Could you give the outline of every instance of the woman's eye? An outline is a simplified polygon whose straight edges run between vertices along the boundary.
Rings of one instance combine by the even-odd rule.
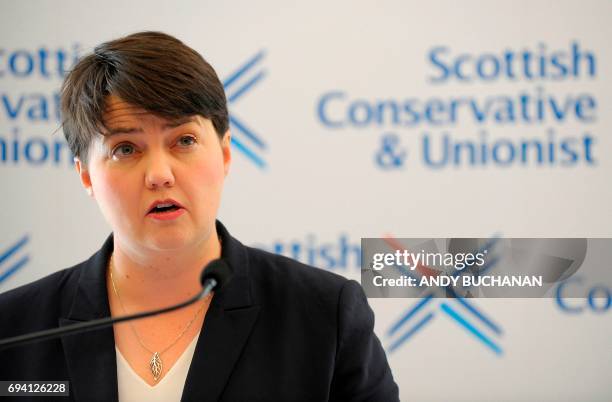
[[[135,153],[135,148],[132,144],[128,144],[127,143],[123,144],[120,144],[113,149],[112,153],[113,157],[117,157],[119,158],[129,156]]]
[[[180,137],[177,143],[179,143],[177,144],[184,147],[188,147],[193,145],[197,142],[196,141],[195,137],[191,136],[184,136]]]

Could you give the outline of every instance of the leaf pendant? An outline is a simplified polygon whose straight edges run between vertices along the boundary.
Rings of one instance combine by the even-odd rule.
[[[152,357],[149,364],[150,365],[150,369],[153,375],[155,381],[156,381],[160,378],[163,368],[163,364],[160,356],[158,352],[155,352]]]

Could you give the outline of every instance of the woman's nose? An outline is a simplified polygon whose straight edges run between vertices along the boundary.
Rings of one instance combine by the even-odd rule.
[[[145,183],[148,189],[154,189],[166,187],[171,187],[174,185],[175,181],[174,173],[171,164],[171,159],[162,153],[150,154],[147,159],[147,163],[145,175]]]

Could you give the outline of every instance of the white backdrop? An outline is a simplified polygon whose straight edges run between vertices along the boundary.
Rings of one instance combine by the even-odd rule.
[[[0,291],[8,290],[84,259],[97,249],[110,231],[94,204],[80,187],[58,127],[56,95],[62,80],[61,67],[99,43],[140,30],[160,30],[172,34],[202,53],[225,81],[246,65],[242,74],[226,87],[233,117],[232,134],[244,147],[235,143],[233,164],[226,186],[220,216],[233,235],[245,242],[295,257],[358,280],[360,238],[390,234],[397,237],[485,237],[497,234],[507,237],[612,237],[611,148],[611,3],[607,1],[559,2],[528,2],[448,1],[416,2],[260,2],[62,1],[0,2],[0,179],[3,187],[0,215]],[[590,308],[587,299],[553,300],[474,300],[467,306],[446,300],[487,342],[444,312],[438,299],[426,304],[407,319],[401,331],[388,335],[393,325],[420,302],[414,299],[370,300],[377,316],[376,329],[387,352],[404,401],[575,400],[611,400],[612,308]],[[440,166],[444,137],[459,146],[458,162]],[[470,162],[468,141],[480,153],[485,137],[486,163],[478,155]],[[450,107],[456,107],[456,119],[449,121]],[[395,164],[379,165],[378,156]],[[405,333],[407,340],[390,350]],[[584,283],[585,295],[593,284]],[[523,142],[528,149],[522,161]],[[555,155],[548,153],[551,140]]]

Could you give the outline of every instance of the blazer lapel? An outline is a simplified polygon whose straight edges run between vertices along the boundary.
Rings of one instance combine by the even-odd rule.
[[[218,401],[230,377],[234,367],[250,334],[257,317],[259,310],[257,306],[231,311],[211,307],[207,313],[205,324],[198,342],[184,388],[181,402],[188,402],[194,401],[209,402]]]
[[[186,402],[196,401],[209,402],[218,401],[245,346],[259,314],[259,306],[253,305],[250,288],[248,259],[245,246],[230,236],[221,223],[217,221],[217,231],[222,243],[222,257],[234,271],[233,277],[227,285],[215,294],[208,310],[187,377],[181,401]]]
[[[68,368],[71,380],[70,385],[70,392],[77,402],[92,402],[96,401],[105,402],[117,402],[118,398],[116,366],[116,359],[113,329],[110,327],[79,334],[63,337],[62,341]],[[65,326],[77,323],[81,321],[66,319],[60,319],[60,326]]]
[[[113,327],[110,327],[78,334],[61,337],[70,378],[70,392],[76,401],[83,402],[117,402],[118,398],[116,366],[116,358]],[[106,289],[106,266],[113,247],[112,234],[106,241],[102,249],[88,260],[81,268],[81,272],[69,317],[59,318],[59,326],[67,326],[80,322],[93,320],[110,316],[110,311]]]

